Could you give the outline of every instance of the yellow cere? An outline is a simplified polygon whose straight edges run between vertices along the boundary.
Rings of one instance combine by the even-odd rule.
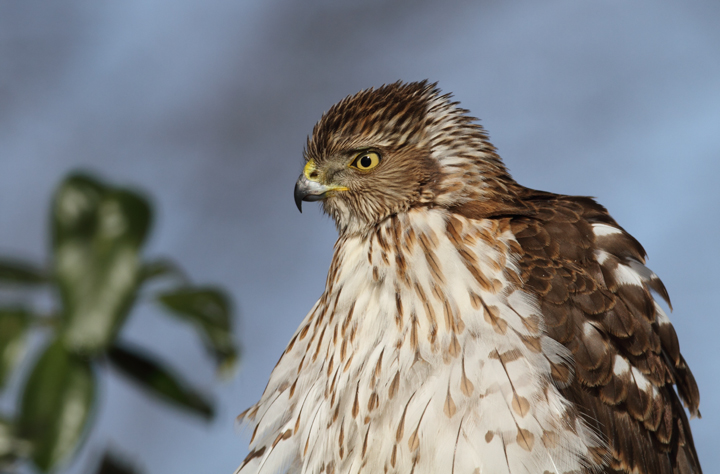
[[[314,161],[315,160],[310,159],[306,164],[304,167],[303,173],[305,177],[309,180],[313,181],[317,181],[317,176],[313,177],[311,177],[311,173],[316,170],[316,165]]]
[[[317,171],[316,163],[311,158],[306,164],[303,171],[304,176],[310,181],[315,182],[320,182],[320,177],[321,175],[319,171]],[[331,184],[322,184],[328,191],[346,191],[350,189],[348,187]]]

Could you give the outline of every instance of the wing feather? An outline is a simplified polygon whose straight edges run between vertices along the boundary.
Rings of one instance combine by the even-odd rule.
[[[604,208],[589,198],[563,196],[529,191],[524,199],[527,206],[536,209],[535,216],[520,216],[510,220],[523,251],[520,261],[525,288],[537,294],[547,323],[549,335],[569,348],[574,356],[576,378],[563,392],[587,418],[589,423],[608,440],[612,459],[608,472],[669,473],[700,473],[701,469],[694,449],[686,414],[678,400],[678,394],[693,415],[698,415],[699,393],[691,373],[680,353],[676,334],[667,317],[651,295],[651,289],[670,304],[667,292],[658,277],[644,266],[645,252],[641,245],[612,219]]]
[[[519,263],[523,288],[537,296],[548,335],[568,348],[573,355],[574,375],[571,383],[567,384],[568,373],[552,373],[564,396],[574,404],[590,425],[608,442],[610,459],[607,473],[670,474],[702,473],[681,399],[692,416],[698,416],[699,392],[691,372],[680,353],[677,336],[668,318],[650,292],[655,292],[670,306],[668,294],[660,279],[645,266],[645,252],[640,243],[617,224],[603,207],[590,198],[559,195],[518,187],[515,202],[516,214],[508,204],[501,215],[488,215],[471,206],[456,206],[453,211],[470,218],[494,218],[507,220],[519,244]]]

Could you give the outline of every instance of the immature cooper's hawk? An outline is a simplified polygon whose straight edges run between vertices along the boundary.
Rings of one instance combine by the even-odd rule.
[[[339,235],[323,295],[302,322],[271,375],[262,399],[240,417],[254,427],[248,456],[238,473],[408,473],[423,474],[615,472],[652,473],[701,473],[682,399],[692,415],[698,415],[699,392],[680,351],[675,330],[650,291],[670,302],[660,279],[644,265],[645,250],[591,198],[559,195],[522,188],[510,176],[483,129],[434,84],[398,83],[363,91],[332,106],[315,127],[305,149],[305,168],[295,187],[295,202],[322,200],[323,209],[335,220]]]

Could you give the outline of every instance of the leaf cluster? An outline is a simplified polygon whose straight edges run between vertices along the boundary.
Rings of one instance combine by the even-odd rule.
[[[34,331],[46,334],[45,342],[38,350],[18,394],[18,412],[0,417],[0,472],[11,470],[28,460],[40,471],[47,472],[65,464],[86,438],[98,405],[98,378],[110,367],[155,396],[207,419],[213,417],[213,404],[207,395],[182,379],[179,373],[144,349],[119,340],[119,335],[131,311],[147,294],[171,316],[192,326],[213,358],[220,374],[228,375],[237,361],[238,349],[232,337],[232,308],[228,297],[219,287],[193,286],[177,264],[168,259],[146,260],[142,252],[152,225],[152,208],[145,196],[133,190],[109,185],[87,174],[73,174],[63,181],[54,195],[51,214],[51,259],[46,268],[16,259],[0,258],[0,307],[0,390],[7,390],[7,382],[25,355],[29,335]],[[45,291],[54,296],[53,311],[43,313],[27,302],[5,301],[15,291],[29,293]]]

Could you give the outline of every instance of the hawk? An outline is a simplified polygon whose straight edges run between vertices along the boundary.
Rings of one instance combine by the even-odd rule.
[[[699,388],[680,352],[677,336],[657,297],[671,305],[662,280],[645,266],[645,249],[591,198],[554,194],[526,188],[514,182],[480,124],[433,83],[397,83],[353,94],[330,108],[316,125],[304,151],[305,167],[295,186],[295,202],[318,201],[335,222],[339,235],[322,296],[303,320],[274,369],[260,401],[239,417],[253,429],[249,452],[237,474],[473,473],[701,473],[683,401],[691,416],[698,416]]]

